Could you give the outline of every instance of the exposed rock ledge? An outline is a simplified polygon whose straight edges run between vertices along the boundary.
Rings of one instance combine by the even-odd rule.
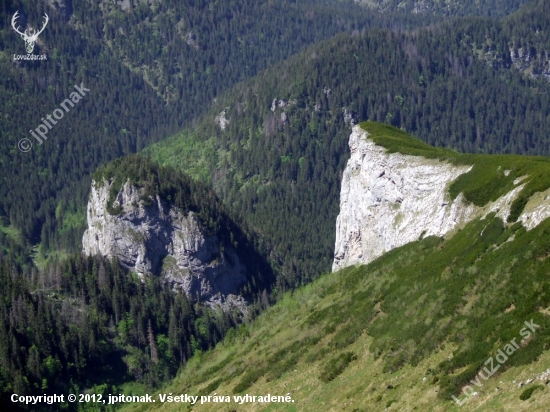
[[[217,236],[208,236],[196,215],[191,212],[185,215],[176,207],[157,197],[152,206],[144,206],[140,200],[140,189],[126,183],[118,194],[113,206],[120,206],[122,210],[121,214],[111,215],[106,208],[110,184],[106,180],[102,183],[93,182],[87,210],[88,227],[83,236],[83,252],[88,255],[100,254],[106,257],[116,257],[127,270],[135,271],[141,278],[150,275],[160,275],[175,288],[182,288],[190,299],[204,301],[212,306],[220,306],[226,309],[237,306],[241,311],[246,311],[246,303],[242,297],[237,295],[241,286],[246,282],[245,268],[232,246],[223,244]]]
[[[449,185],[460,175],[469,171],[471,166],[457,166],[437,160],[397,153],[386,153],[386,149],[368,139],[368,133],[359,126],[355,126],[349,140],[351,155],[343,175],[340,202],[340,210],[336,224],[336,238],[333,271],[357,264],[367,264],[388,251],[425,236],[442,236],[462,226],[473,219],[494,212],[505,221],[508,216],[511,204],[523,187],[519,178],[512,191],[482,208],[467,203],[461,194],[453,202],[448,192]],[[550,196],[550,190],[532,197],[519,219],[527,229],[531,229],[550,216],[550,204],[546,201]]]

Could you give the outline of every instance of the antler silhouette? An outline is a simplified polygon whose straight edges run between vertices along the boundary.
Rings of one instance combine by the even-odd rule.
[[[16,27],[16,21],[19,16],[18,15],[19,11],[18,11],[13,15],[11,23],[13,28],[16,32],[22,36],[26,36],[27,35],[23,32],[19,31],[18,27]]]
[[[49,18],[47,14],[45,12],[44,14],[45,20],[43,26],[40,31],[36,32],[38,33],[33,33],[33,35],[32,37],[36,40],[38,37],[42,32],[45,28],[48,22],[49,22]]]

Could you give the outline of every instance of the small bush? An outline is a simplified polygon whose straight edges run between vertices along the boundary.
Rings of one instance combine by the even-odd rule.
[[[244,391],[254,384],[264,373],[264,369],[258,369],[251,371],[247,372],[242,378],[240,382],[234,387],[233,392],[234,394],[238,394]]]
[[[317,350],[313,349],[305,358],[305,362],[307,363],[311,363],[317,360],[319,360],[325,357],[330,351],[329,349],[325,347],[317,351]]]
[[[295,353],[287,359],[283,361],[273,364],[267,368],[268,373],[266,377],[266,381],[270,382],[280,378],[284,373],[291,369],[295,367],[302,353]]]
[[[357,359],[357,357],[354,353],[350,352],[346,352],[341,354],[337,357],[329,361],[321,373],[320,380],[326,383],[331,381],[341,374],[350,362]]]
[[[209,384],[204,388],[204,392],[206,393],[210,393],[218,388],[220,384],[223,380],[222,378],[218,378]]]
[[[520,398],[520,399],[524,401],[530,399],[533,393],[538,389],[542,389],[545,388],[541,385],[535,385],[526,389],[521,393]]]

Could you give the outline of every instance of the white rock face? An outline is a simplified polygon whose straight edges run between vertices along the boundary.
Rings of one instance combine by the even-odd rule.
[[[461,196],[451,202],[448,192],[448,185],[460,175],[469,171],[470,166],[455,166],[448,163],[416,156],[385,153],[385,148],[376,145],[367,138],[368,133],[356,125],[350,137],[349,144],[351,155],[344,172],[341,190],[340,211],[337,221],[335,252],[333,267],[333,271],[358,263],[365,264],[394,248],[430,235],[442,236],[457,226],[466,222],[479,212],[474,205],[467,205]]]
[[[490,212],[506,222],[513,202],[525,186],[525,176],[516,179],[512,190],[484,207],[478,207],[465,201],[461,194],[452,202],[448,193],[449,185],[460,175],[469,171],[472,166],[457,166],[437,160],[397,153],[386,153],[386,149],[368,139],[368,133],[359,126],[355,126],[349,140],[351,155],[343,175],[340,202],[340,211],[336,224],[336,238],[333,271],[357,264],[366,264],[392,249],[417,240],[422,236],[442,236],[478,217],[485,218]],[[550,189],[536,194],[530,198],[518,219],[528,231],[550,217]]]
[[[219,115],[215,117],[215,121],[218,126],[219,126],[221,130],[224,130],[230,124],[229,119],[225,118],[228,108],[225,108]]]
[[[83,252],[88,255],[100,255],[111,258],[116,257],[124,267],[135,272],[141,277],[152,275],[160,275],[175,288],[182,288],[191,299],[205,301],[211,305],[226,307],[236,306],[245,311],[246,304],[243,298],[237,295],[241,286],[246,282],[246,270],[232,246],[221,243],[217,236],[208,236],[197,217],[191,212],[185,216],[179,209],[157,197],[153,205],[145,207],[140,200],[140,190],[127,182],[119,192],[113,205],[122,207],[122,213],[115,215],[110,215],[106,208],[110,184],[104,180],[103,184],[93,182],[87,210],[88,227],[83,236]]]
[[[518,220],[522,222],[523,226],[528,230],[530,230],[537,226],[544,220],[550,216],[550,189],[545,191],[536,193],[530,198]]]

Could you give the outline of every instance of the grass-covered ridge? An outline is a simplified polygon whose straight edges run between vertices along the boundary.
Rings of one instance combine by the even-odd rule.
[[[486,403],[480,410],[503,410],[517,404],[516,411],[527,406],[520,397],[524,389],[511,382],[534,377],[550,366],[550,277],[550,220],[527,232],[519,223],[509,226],[491,215],[470,223],[450,239],[428,238],[394,250],[366,266],[351,267],[336,273],[322,276],[318,281],[287,295],[248,327],[228,333],[224,344],[193,359],[170,386],[159,391],[200,395],[247,393],[252,395],[292,393],[295,404],[272,404],[265,410],[311,411],[330,410],[368,411],[373,410],[469,410]],[[513,338],[518,338],[525,321],[531,321],[540,326],[500,368],[478,391],[480,395],[471,399],[460,409],[450,397],[459,394],[463,385],[469,384],[488,359]],[[541,410],[535,406],[550,398],[550,391],[546,388],[533,392],[529,410]],[[230,411],[235,409],[236,404],[209,404],[192,408],[196,410]],[[257,404],[239,405],[237,410],[257,410]],[[181,405],[165,404],[162,410],[175,410]],[[134,405],[134,410],[147,410],[145,406]]]
[[[495,155],[459,153],[445,148],[431,146],[397,128],[383,124],[369,121],[358,124],[361,128],[369,133],[369,137],[377,144],[386,148],[389,153],[399,153],[450,162],[456,165],[469,165],[473,166],[469,172],[462,175],[452,183],[449,189],[452,199],[456,198],[460,193],[464,193],[466,200],[478,206],[483,206],[489,202],[494,201],[514,188],[514,181],[521,177],[527,177],[521,181],[525,186],[513,203],[508,221],[515,222],[520,215],[529,199],[534,193],[544,191],[550,187],[550,159],[546,157],[507,155]]]

